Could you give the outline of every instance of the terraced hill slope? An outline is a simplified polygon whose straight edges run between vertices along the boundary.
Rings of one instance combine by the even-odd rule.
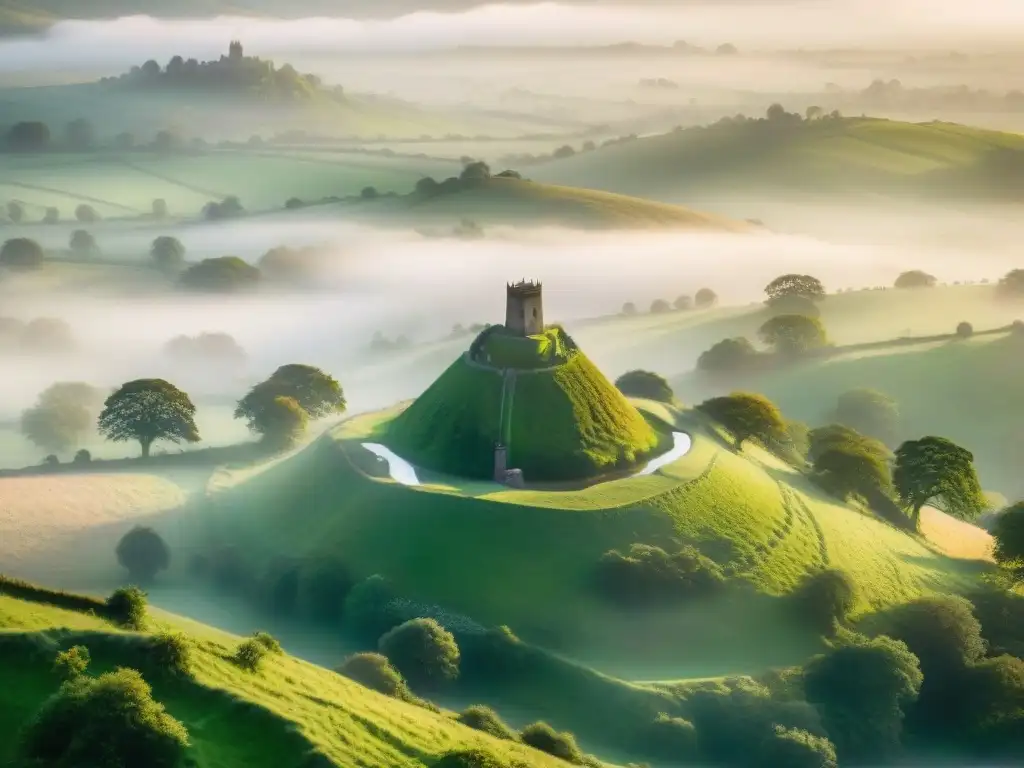
[[[506,368],[507,362],[481,362],[468,352],[459,359],[387,428],[384,442],[406,460],[429,469],[470,478],[488,479],[494,476],[494,443],[501,442],[508,446],[508,467],[522,469],[528,482],[587,478],[634,465],[666,441],[578,349],[548,358],[547,346],[559,347],[564,334],[552,328],[548,346],[510,337],[503,348],[489,331],[484,331],[494,352],[512,356],[518,342],[524,350],[511,360],[519,367]]]
[[[733,190],[787,189],[797,191],[839,191],[877,193],[907,193],[987,198],[1009,196],[1017,200],[1024,191],[1019,180],[1024,161],[1024,136],[940,122],[916,124],[872,118],[846,118],[778,125],[763,121],[700,127],[625,142],[528,169],[531,176],[540,180],[660,199]]]

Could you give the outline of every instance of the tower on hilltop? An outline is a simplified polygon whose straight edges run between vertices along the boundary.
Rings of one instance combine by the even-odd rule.
[[[229,51],[229,59],[233,61],[238,61],[244,58],[244,53],[241,41],[235,40],[230,42]]]
[[[507,284],[507,294],[505,327],[510,331],[521,336],[527,336],[539,334],[544,331],[544,326],[541,283],[523,279],[517,283]]]

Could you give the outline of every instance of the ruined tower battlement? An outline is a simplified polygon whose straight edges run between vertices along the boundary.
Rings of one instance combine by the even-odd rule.
[[[509,331],[522,336],[528,336],[542,333],[544,329],[542,294],[542,286],[541,282],[527,281],[523,279],[517,283],[507,284],[506,316],[505,326]]]

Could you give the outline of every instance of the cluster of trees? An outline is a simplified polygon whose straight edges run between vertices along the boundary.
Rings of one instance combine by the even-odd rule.
[[[35,355],[68,355],[77,349],[77,342],[70,326],[66,321],[55,318],[36,318],[26,323],[14,318],[0,316],[0,355],[20,352]]]
[[[164,353],[174,362],[188,366],[200,365],[205,366],[214,365],[220,368],[241,369],[247,361],[246,352],[231,335],[221,332],[204,332],[193,337],[182,335],[173,338],[164,345]]]
[[[716,305],[718,301],[718,295],[710,288],[700,288],[692,297],[688,294],[680,295],[671,303],[664,299],[657,299],[652,302],[649,310],[651,314],[662,314],[674,311],[687,311],[693,308],[702,309],[707,309]],[[638,310],[636,304],[632,302],[625,302],[621,310],[621,314],[631,316],[638,314]]]
[[[615,385],[625,396],[652,400],[672,405],[676,403],[674,392],[664,377],[650,371],[638,370],[633,370],[625,373],[616,379]]]
[[[178,279],[178,284],[183,290],[206,293],[233,293],[253,290],[260,284],[262,277],[261,270],[236,256],[225,256],[205,259],[188,267],[182,271]]]
[[[23,121],[15,124],[4,131],[0,146],[12,152],[29,153],[64,151],[71,152],[89,152],[101,149],[124,151],[146,147],[158,151],[168,151],[181,148],[185,143],[176,129],[163,129],[158,131],[148,145],[139,144],[135,135],[125,131],[105,142],[101,141],[93,124],[84,118],[79,118],[69,122],[64,129],[63,135],[56,135],[47,123],[40,121]]]
[[[309,100],[319,93],[328,93],[317,75],[299,73],[290,64],[277,68],[273,62],[245,55],[240,43],[232,41],[228,56],[221,56],[219,60],[206,62],[175,56],[163,67],[153,59],[117,78],[106,78],[103,82],[147,89],[165,89],[171,91],[189,90],[280,101],[298,101]],[[342,91],[338,88],[330,92],[340,95]]]
[[[430,198],[446,194],[450,194],[477,187],[493,178],[522,179],[521,174],[513,170],[507,170],[494,174],[486,162],[465,158],[463,169],[458,177],[450,177],[440,182],[429,176],[425,176],[417,181],[412,194],[422,198]]]

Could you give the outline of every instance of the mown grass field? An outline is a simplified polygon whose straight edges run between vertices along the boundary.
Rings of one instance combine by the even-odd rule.
[[[765,124],[731,124],[678,131],[600,149],[529,169],[531,176],[546,181],[653,197],[726,188],[734,184],[746,189],[774,187],[808,191],[906,192],[910,190],[955,196],[1020,194],[1009,170],[1024,161],[1024,136],[948,123],[909,123],[870,118],[848,118],[780,126]]]
[[[0,760],[12,758],[18,730],[60,684],[51,667],[56,651],[79,643],[88,647],[93,660],[89,670],[97,674],[119,665],[139,667],[153,685],[155,697],[189,729],[193,755],[200,768],[268,767],[330,765],[375,768],[410,768],[430,764],[447,750],[477,746],[507,759],[515,758],[531,766],[554,766],[559,761],[518,744],[498,741],[453,722],[449,717],[383,697],[327,670],[288,656],[268,656],[260,673],[243,672],[228,659],[240,638],[160,612],[153,612],[149,630],[183,631],[192,639],[194,678],[173,682],[150,674],[138,663],[141,635],[123,632],[94,616],[0,596],[0,673],[4,682],[0,695]]]
[[[445,473],[481,479],[493,478],[493,449],[495,442],[507,443],[509,468],[521,468],[528,481],[569,480],[594,476],[629,466],[654,450],[663,439],[582,353],[576,353],[568,361],[549,369],[525,370],[505,377],[497,370],[478,366],[464,356],[456,360],[434,384],[392,422],[383,438],[387,444],[414,464]]]
[[[486,624],[507,624],[526,637],[552,645],[605,671],[634,680],[757,671],[773,664],[796,663],[816,646],[792,626],[776,596],[787,594],[804,574],[827,563],[842,567],[864,586],[858,613],[928,593],[964,589],[984,564],[947,557],[924,540],[908,536],[867,515],[831,501],[787,471],[755,454],[734,454],[698,421],[683,413],[678,425],[694,436],[694,448],[687,456],[652,476],[616,480],[581,490],[557,492],[518,491],[431,474],[424,475],[425,486],[411,488],[394,483],[361,442],[379,433],[381,414],[352,420],[295,457],[216,496],[207,514],[213,538],[228,536],[258,564],[277,556],[339,555],[360,575],[384,574],[412,599],[441,604]],[[590,588],[592,570],[602,553],[641,542],[672,548],[679,541],[697,541],[713,550],[727,540],[732,543],[722,561],[757,587],[757,594],[689,605],[661,615],[622,615],[599,601]],[[751,647],[751,632],[762,639]]]

